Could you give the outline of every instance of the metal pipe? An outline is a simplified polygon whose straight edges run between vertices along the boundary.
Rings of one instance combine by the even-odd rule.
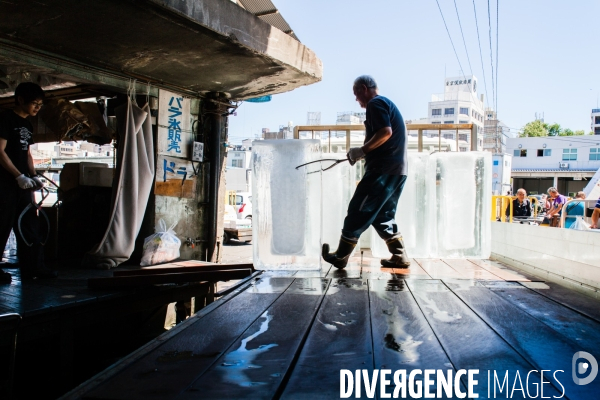
[[[204,109],[207,126],[208,161],[210,165],[209,176],[209,205],[207,215],[207,230],[208,234],[207,241],[207,261],[214,262],[217,255],[215,252],[217,241],[218,205],[219,207],[218,199],[221,170],[221,149],[222,133],[224,121],[222,106],[218,100],[220,96],[218,93],[208,93]]]

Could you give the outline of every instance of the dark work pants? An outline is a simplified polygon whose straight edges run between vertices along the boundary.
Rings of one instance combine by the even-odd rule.
[[[32,271],[44,268],[43,253],[43,246],[40,244],[44,237],[40,231],[40,219],[35,208],[30,208],[26,214],[22,218],[21,226],[23,234],[27,240],[33,246],[28,246],[25,242],[18,228],[18,219],[25,207],[33,201],[33,191],[20,189],[18,185],[10,183],[0,183],[0,247],[3,251],[6,245],[11,229],[13,229],[17,240],[17,255],[22,274],[26,275]]]
[[[367,171],[359,183],[349,205],[342,232],[342,236],[348,239],[357,241],[365,230],[372,225],[382,239],[387,240],[400,236],[395,219],[397,204],[407,178],[407,175],[390,175]]]

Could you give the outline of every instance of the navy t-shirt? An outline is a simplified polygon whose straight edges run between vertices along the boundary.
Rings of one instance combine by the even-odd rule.
[[[7,140],[5,152],[16,168],[22,173],[29,173],[28,160],[28,148],[33,143],[33,128],[30,121],[17,115],[14,111],[10,110],[0,114],[0,138]],[[0,182],[15,182],[15,177],[10,174],[8,170],[0,167]]]
[[[392,135],[384,144],[365,155],[365,168],[369,171],[393,175],[407,175],[407,136],[406,129],[403,118],[398,109],[392,101],[382,96],[377,96],[368,102],[366,109],[366,118],[365,122],[366,132],[365,143],[369,141],[374,135],[379,130],[386,127],[391,127],[392,131]]]

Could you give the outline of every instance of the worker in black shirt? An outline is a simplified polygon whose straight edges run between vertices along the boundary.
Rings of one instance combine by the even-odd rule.
[[[28,212],[23,215],[21,222],[21,231],[18,230],[18,219],[24,210],[33,200],[34,191],[42,188],[44,184],[36,175],[30,148],[33,143],[33,128],[27,117],[36,115],[43,104],[44,92],[38,85],[30,82],[25,82],[18,85],[15,91],[15,109],[0,114],[0,249],[4,249],[11,231],[14,230],[17,240],[17,254],[22,279],[45,278],[51,278],[56,277],[56,273],[46,268],[43,259],[43,250],[39,225],[39,217],[35,208],[30,208]],[[11,275],[3,271],[0,275],[0,283],[10,283]],[[26,236],[31,245],[27,245],[23,239],[22,235]]]
[[[531,217],[532,213],[532,208],[530,200],[526,198],[526,192],[523,188],[517,190],[516,196],[517,198],[512,201],[513,217],[522,218],[527,218]],[[510,216],[510,207],[506,207],[506,214],[507,220]]]
[[[378,94],[377,84],[372,77],[364,75],[356,79],[353,86],[354,95],[362,108],[366,108],[366,118],[365,122],[366,136],[363,146],[349,149],[347,156],[352,166],[360,159],[365,158],[365,174],[358,185],[349,205],[338,247],[335,252],[330,253],[329,244],[323,244],[322,255],[325,261],[341,269],[346,266],[351,253],[356,245],[361,234],[371,225],[385,242],[393,258],[381,261],[382,266],[394,268],[407,268],[410,264],[401,235],[395,220],[397,204],[407,178],[407,134],[403,118],[398,109],[392,101]]]

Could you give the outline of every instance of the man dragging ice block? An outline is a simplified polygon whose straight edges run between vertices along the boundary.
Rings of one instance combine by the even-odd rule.
[[[377,84],[372,77],[366,75],[356,78],[353,87],[354,95],[362,108],[366,108],[366,135],[364,145],[360,147],[350,148],[347,154],[350,164],[354,165],[358,160],[365,158],[365,173],[350,202],[337,251],[330,253],[329,244],[323,244],[322,255],[325,261],[341,269],[346,266],[351,253],[356,245],[361,234],[371,225],[385,242],[392,255],[391,259],[381,261],[382,266],[394,268],[407,268],[410,264],[403,241],[394,218],[398,201],[407,178],[407,135],[403,118],[395,104],[385,97],[378,95]]]

